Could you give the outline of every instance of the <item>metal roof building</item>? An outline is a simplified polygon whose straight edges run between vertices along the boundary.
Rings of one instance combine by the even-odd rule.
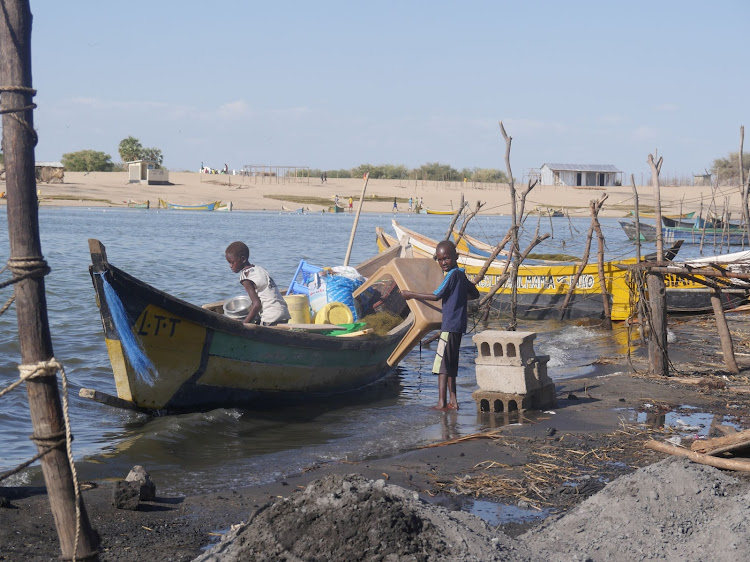
[[[540,170],[541,184],[546,185],[573,186],[596,186],[603,187],[616,185],[617,181],[621,184],[622,172],[612,165],[572,164],[544,163]]]

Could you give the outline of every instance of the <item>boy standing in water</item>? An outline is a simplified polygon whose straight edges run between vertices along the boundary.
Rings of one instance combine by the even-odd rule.
[[[463,333],[466,331],[468,318],[468,300],[479,298],[479,293],[476,287],[466,276],[463,269],[458,267],[456,248],[452,241],[445,240],[437,245],[435,259],[445,273],[445,278],[437,289],[432,294],[401,291],[403,298],[430,301],[442,300],[442,318],[441,331],[432,372],[438,375],[439,393],[438,404],[433,408],[439,410],[459,410],[456,392],[456,378],[458,369],[460,345]],[[446,400],[448,393],[450,398]]]
[[[230,244],[225,251],[225,257],[232,271],[240,274],[240,281],[250,297],[251,305],[247,315],[242,323],[256,323],[256,316],[259,315],[259,323],[264,326],[273,326],[279,324],[285,324],[291,318],[286,303],[269,273],[262,267],[249,263],[249,249],[246,244],[237,241]]]

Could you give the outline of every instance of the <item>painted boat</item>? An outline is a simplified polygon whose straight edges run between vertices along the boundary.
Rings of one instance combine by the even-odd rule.
[[[150,202],[149,200],[143,201],[135,201],[131,199],[131,200],[128,201],[127,206],[130,208],[140,208],[149,209],[150,207]]]
[[[218,205],[214,210],[216,211],[220,211],[231,212],[233,209],[233,205],[232,201],[228,201],[227,203]]]
[[[452,234],[458,251],[464,253],[487,257],[493,252],[493,246],[469,235],[464,233],[459,240],[459,231],[454,228]],[[508,254],[507,250],[502,250],[499,255],[507,256]]]
[[[343,213],[347,210],[345,208],[338,205],[332,205],[334,206],[328,208],[329,212],[336,213]]]
[[[100,312],[107,347],[120,404],[139,409],[184,411],[233,406],[245,407],[277,401],[284,402],[315,399],[364,387],[384,377],[395,365],[389,365],[388,359],[406,337],[415,322],[410,315],[384,336],[338,337],[311,332],[320,328],[309,325],[268,327],[245,324],[215,311],[208,305],[199,307],[162,292],[109,263],[104,246],[97,240],[89,240],[92,264],[90,270]],[[362,271],[379,267],[383,256],[377,256],[360,266]]]
[[[580,264],[545,262],[531,265],[523,264],[519,267],[517,307],[518,317],[533,320],[555,319],[559,317],[559,309]],[[671,314],[686,314],[711,313],[710,291],[703,284],[675,276],[665,276],[667,291],[667,312]],[[635,258],[604,262],[605,289],[610,303],[612,321],[625,321],[635,313],[635,298],[631,302],[629,274],[622,266],[635,264]],[[574,289],[569,307],[564,318],[602,318],[604,314],[597,263],[586,264]],[[393,221],[396,238],[388,238],[385,234],[377,239],[379,248],[386,244],[410,245],[415,256],[434,257],[436,242],[404,227]],[[505,267],[505,260],[495,260],[490,266],[485,277],[477,287],[481,293],[487,293],[501,276]],[[470,277],[478,273],[486,261],[486,257],[459,252],[458,262]],[[511,288],[509,280],[497,293],[492,307],[503,315],[509,313]],[[734,308],[746,299],[744,293],[727,293],[722,295],[724,308]]]
[[[675,220],[682,219],[690,219],[694,217],[695,211],[679,214],[662,214],[662,218],[666,218]],[[639,212],[639,218],[655,218],[655,213],[647,213]],[[627,216],[630,217],[635,217],[634,211],[630,211]]]
[[[221,205],[221,201],[216,201],[195,205],[189,205],[175,204],[159,198],[160,207],[173,210],[181,210],[204,211],[212,211]]]
[[[452,210],[448,211],[440,210],[435,210],[426,208],[422,210],[427,214],[436,215],[454,215],[456,211]]]
[[[703,245],[748,245],[748,234],[741,229],[702,228],[697,221],[695,226],[689,227],[679,226],[662,228],[662,235],[664,243],[672,243],[678,240],[682,240],[688,244],[700,244],[703,238]],[[656,240],[656,226],[641,222],[640,229],[641,241],[647,241],[651,242]],[[635,240],[635,221],[619,221],[620,225],[630,240]]]

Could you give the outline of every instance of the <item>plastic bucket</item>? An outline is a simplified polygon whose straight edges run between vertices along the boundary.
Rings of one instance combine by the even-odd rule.
[[[310,307],[307,295],[301,294],[284,295],[284,297],[291,317],[289,323],[296,324],[311,324]]]
[[[242,295],[228,299],[223,306],[224,315],[236,319],[243,319],[247,316],[251,303],[249,296],[245,295]]]
[[[315,316],[315,324],[333,324],[340,325],[352,323],[354,321],[351,309],[346,305],[340,302],[331,302],[326,305],[317,312]]]

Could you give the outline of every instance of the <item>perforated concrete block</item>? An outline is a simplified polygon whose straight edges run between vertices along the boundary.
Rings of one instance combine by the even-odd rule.
[[[472,338],[477,347],[476,364],[522,366],[535,357],[533,342],[537,334],[533,332],[517,332],[497,330],[487,330],[477,334]]]

